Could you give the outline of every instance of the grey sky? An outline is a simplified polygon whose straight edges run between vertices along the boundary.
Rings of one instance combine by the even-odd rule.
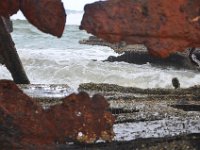
[[[99,0],[62,0],[63,4],[64,2],[65,9],[78,10],[83,10],[85,4],[87,3],[91,3]]]

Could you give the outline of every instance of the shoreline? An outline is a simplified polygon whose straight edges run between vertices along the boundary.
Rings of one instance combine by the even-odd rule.
[[[113,142],[109,143],[98,143],[86,146],[89,150],[91,147],[96,148],[114,148],[123,149],[124,146],[128,144],[134,144],[135,148],[139,147],[142,149],[146,149],[140,147],[143,145],[149,145],[153,149],[158,149],[164,146],[168,148],[176,147],[185,140],[183,147],[196,148],[194,144],[196,142],[200,139],[200,130],[198,126],[200,123],[200,93],[198,93],[200,87],[198,86],[182,89],[143,89],[131,87],[124,87],[116,85],[110,84],[101,84],[87,83],[80,85],[78,91],[84,91],[89,93],[89,95],[93,95],[94,93],[98,93],[102,95],[106,98],[110,105],[109,111],[116,117],[116,121],[114,126],[114,130],[116,135]],[[40,98],[36,97],[35,100],[41,104],[44,108],[61,103],[62,96],[60,97],[54,97],[53,95],[50,97],[46,97]],[[63,87],[62,91],[66,91],[67,86],[56,85],[52,86],[51,84],[50,88],[55,89],[59,87]],[[78,145],[74,144],[70,146],[68,145],[63,146],[69,147],[72,149],[79,147],[78,149],[82,149]],[[155,141],[148,143],[149,140]],[[22,89],[25,87],[19,85]],[[42,85],[40,85],[40,90],[42,89]],[[197,108],[195,110],[191,109],[195,107]],[[193,138],[189,138],[192,136]]]
[[[103,61],[114,62],[126,62],[128,63],[141,65],[149,63],[153,66],[164,68],[168,67],[172,67],[176,69],[186,69],[190,70],[199,71],[199,66],[200,54],[199,49],[196,49],[194,53],[190,54],[189,55],[189,50],[185,50],[185,51],[181,53],[179,52],[174,53],[165,58],[161,58],[153,56],[149,54],[147,49],[144,45],[140,44],[134,44],[132,45],[122,41],[123,42],[114,43],[110,43],[102,39],[98,38],[95,36],[91,36],[87,39],[84,39],[79,41],[80,44],[93,45],[103,46],[110,47],[114,51],[119,54],[122,54],[118,56],[110,56],[105,60]],[[195,62],[197,59],[197,64],[194,64],[193,60],[191,60],[191,56],[195,58]]]

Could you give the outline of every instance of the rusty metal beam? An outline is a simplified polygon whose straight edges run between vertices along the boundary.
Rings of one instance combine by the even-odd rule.
[[[166,57],[173,53],[177,51],[183,51],[189,47],[200,47],[200,1],[198,0],[138,0],[124,0],[126,1],[118,0],[110,0],[108,1],[101,1],[90,4],[85,6],[85,11],[80,28],[84,29],[100,38],[104,39],[110,42],[118,42],[123,41],[129,44],[145,44],[151,54],[162,57]]]
[[[80,92],[79,94],[72,94],[62,99],[62,104],[58,104],[47,109],[43,109],[39,104],[29,97],[22,92],[12,81],[4,80],[0,80],[0,145],[6,142],[10,145],[15,145],[16,143],[19,145],[50,145],[54,146],[58,143],[62,144],[73,141],[84,143],[92,143],[99,139],[107,141],[111,141],[114,135],[113,130],[114,118],[111,113],[107,111],[109,106],[107,102],[102,95],[94,95],[91,99],[88,94],[84,92]]]

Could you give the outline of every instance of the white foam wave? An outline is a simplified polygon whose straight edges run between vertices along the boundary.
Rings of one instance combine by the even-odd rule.
[[[15,20],[19,20],[17,19],[22,20],[26,20],[26,19],[21,11],[18,11],[16,15],[15,13],[12,17],[11,15],[11,19]]]
[[[90,82],[101,83],[110,83],[125,86],[131,86],[143,88],[159,88],[157,87],[166,88],[172,88],[171,83],[171,79],[176,76],[180,81],[181,87],[189,87],[200,83],[200,76],[199,72],[180,70],[155,68],[148,64],[144,65],[137,65],[120,62],[116,63],[103,62],[100,60],[104,60],[111,55],[117,55],[114,51],[106,47],[84,45],[80,45],[78,41],[89,36],[86,32],[78,30],[78,26],[67,26],[62,38],[58,39],[48,35],[42,34],[30,25],[30,24],[19,21],[15,21],[15,29],[12,35],[28,76],[32,83],[57,84],[67,84],[76,89],[80,83]],[[9,73],[2,65],[0,68],[0,78],[3,79],[7,78],[12,79]]]
[[[9,72],[5,66],[4,65],[0,65],[0,79],[8,79],[12,80],[12,78]]]
[[[144,65],[137,65],[120,62],[113,63],[107,62],[102,62],[101,60],[110,55],[109,50],[102,49],[100,52],[99,48],[92,47],[91,53],[89,48],[85,54],[81,51],[76,51],[73,53],[67,50],[57,50],[49,49],[48,51],[32,50],[19,50],[19,54],[25,67],[25,69],[32,83],[41,84],[67,84],[71,87],[75,89],[82,83],[92,82],[97,83],[107,83],[116,84],[124,86],[130,86],[144,88],[172,88],[171,81],[172,77],[176,77],[180,80],[181,87],[186,88],[200,83],[200,76],[197,72],[181,70],[155,68],[148,64]],[[11,78],[9,74],[4,67],[0,68],[1,73],[0,78]],[[97,58],[95,57],[100,56],[96,62],[91,59]]]

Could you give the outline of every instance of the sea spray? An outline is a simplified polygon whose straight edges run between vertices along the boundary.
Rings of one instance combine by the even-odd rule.
[[[117,56],[117,54],[111,49],[107,47],[83,45],[79,44],[79,40],[81,40],[91,36],[84,31],[80,31],[78,25],[67,25],[63,37],[60,39],[54,37],[50,35],[44,34],[39,31],[25,20],[14,20],[14,31],[12,36],[21,59],[31,83],[36,84],[68,84],[72,89],[77,89],[80,83],[92,82],[97,83],[110,83],[125,86],[132,86],[142,88],[173,88],[171,81],[172,77],[177,77],[179,80],[182,88],[189,87],[200,83],[200,75],[198,71],[184,70],[177,70],[173,68],[159,68],[152,66],[149,64],[140,65],[130,64],[123,62],[102,62],[108,57],[112,55]],[[11,79],[11,76],[4,66],[0,66],[0,79]]]

